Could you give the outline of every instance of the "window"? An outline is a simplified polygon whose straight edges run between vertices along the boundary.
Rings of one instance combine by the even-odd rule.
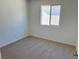
[[[58,26],[59,25],[60,13],[61,5],[55,5],[53,6],[47,5],[43,6],[41,6],[41,25],[57,25]]]

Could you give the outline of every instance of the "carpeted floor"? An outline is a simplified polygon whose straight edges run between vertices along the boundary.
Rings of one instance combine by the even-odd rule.
[[[75,48],[75,47],[67,45],[54,42],[46,40],[43,39],[30,36],[31,37],[28,37],[22,40],[16,42],[1,49],[2,51],[2,59],[77,59],[73,56],[73,52]]]
[[[1,49],[0,51],[0,59],[1,59]]]

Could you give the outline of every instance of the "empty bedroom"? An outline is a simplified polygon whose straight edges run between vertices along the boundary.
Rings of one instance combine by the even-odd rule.
[[[0,0],[0,59],[77,59],[78,55],[78,37],[78,5],[78,1],[76,0]]]

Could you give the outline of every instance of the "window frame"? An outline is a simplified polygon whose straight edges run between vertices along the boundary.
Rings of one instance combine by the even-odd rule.
[[[43,25],[41,21],[41,25],[46,26],[59,26],[60,24],[60,20],[61,12],[62,4],[52,4],[50,5],[43,5],[40,7],[45,6],[50,6],[50,16],[49,21],[49,25]],[[52,25],[51,22],[51,18],[52,14],[51,16],[52,10],[53,5],[54,6],[60,6],[60,10],[59,19],[59,25]],[[41,8],[41,10],[42,10],[42,9]],[[42,20],[42,19],[41,18],[41,20]]]

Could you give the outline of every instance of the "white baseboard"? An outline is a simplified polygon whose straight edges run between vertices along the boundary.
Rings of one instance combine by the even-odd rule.
[[[44,39],[49,40],[60,43],[72,46],[74,46],[76,45],[71,43],[65,42],[54,40],[50,39],[52,38],[44,37],[39,35],[35,35],[31,34],[30,36],[32,36]]]
[[[24,35],[26,36],[19,37],[18,39],[7,42],[0,45],[0,48],[4,47],[15,42],[24,38],[28,36],[29,35]]]
[[[0,47],[1,48],[13,43],[26,37],[31,36],[32,36],[45,39],[50,40],[52,41],[61,43],[69,45],[75,46],[75,45],[64,42],[62,42],[56,41],[46,37],[35,35],[29,34],[31,35],[26,35],[18,38],[18,39],[7,42],[5,44],[1,44]]]

